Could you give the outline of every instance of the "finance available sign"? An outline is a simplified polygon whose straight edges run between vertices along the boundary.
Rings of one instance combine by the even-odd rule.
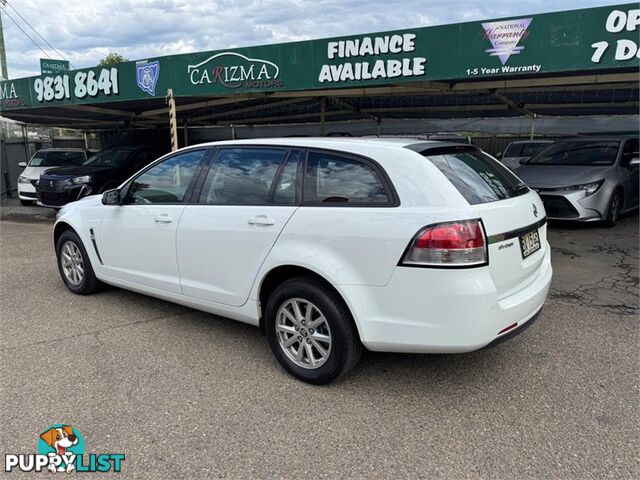
[[[353,39],[332,41],[327,42],[327,59],[337,59],[343,60],[336,64],[325,64],[321,66],[318,78],[318,83],[336,83],[340,82],[405,77],[421,77],[425,75],[427,58],[420,56],[414,56],[416,33],[405,33],[401,34],[374,36],[366,36]],[[389,55],[388,59],[381,59],[381,55]]]

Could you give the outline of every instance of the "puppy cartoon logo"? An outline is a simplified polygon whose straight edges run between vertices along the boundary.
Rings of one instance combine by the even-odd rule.
[[[51,427],[40,435],[40,440],[38,444],[38,454],[47,455],[52,458],[58,456],[62,460],[60,463],[50,462],[48,468],[51,472],[60,471],[60,467],[64,471],[69,472],[75,469],[74,461],[77,456],[84,454],[84,442],[79,432],[73,429],[71,425],[58,424]]]
[[[38,454],[5,454],[5,471],[10,472],[15,469],[25,472],[37,472],[48,470],[53,473],[60,472],[120,472],[125,458],[125,454],[85,454],[85,442],[79,431],[69,424],[55,424],[40,433],[37,450]]]

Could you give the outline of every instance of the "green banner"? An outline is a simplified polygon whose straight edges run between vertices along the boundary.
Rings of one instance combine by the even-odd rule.
[[[535,75],[639,68],[638,30],[640,25],[640,8],[634,3],[621,5],[535,15],[525,15],[504,19],[402,30],[307,41],[168,56],[123,63],[112,67],[97,67],[0,82],[0,109],[6,110],[72,104],[86,104],[145,99],[165,96],[168,88],[172,88],[175,96],[220,96],[239,93],[310,90],[387,85],[421,81],[454,81]]]

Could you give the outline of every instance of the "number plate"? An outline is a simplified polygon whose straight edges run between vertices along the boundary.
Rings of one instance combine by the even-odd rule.
[[[523,259],[526,258],[537,251],[541,248],[539,234],[538,230],[533,230],[519,237],[520,246]]]

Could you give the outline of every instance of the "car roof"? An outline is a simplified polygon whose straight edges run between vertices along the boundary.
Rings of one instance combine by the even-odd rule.
[[[637,136],[631,135],[614,135],[610,136],[598,135],[591,136],[582,136],[563,139],[556,141],[561,142],[584,142],[603,141],[618,142],[626,139],[630,139],[637,138]]]
[[[398,149],[425,150],[430,148],[453,147],[460,147],[461,143],[410,138],[386,137],[363,138],[345,137],[285,137],[283,138],[261,138],[237,140],[227,140],[194,145],[194,147],[211,146],[235,145],[287,146],[305,148],[320,148],[350,152],[356,152],[374,147],[389,149]],[[467,145],[471,148],[476,148],[472,145]]]
[[[77,147],[70,148],[54,147],[51,147],[47,148],[43,148],[38,150],[37,152],[54,152],[58,151],[67,152],[85,152],[85,149],[81,148],[75,148]]]
[[[513,141],[509,143],[511,144],[515,144],[534,143],[548,143],[546,144],[554,143],[555,140],[548,140],[539,139],[535,140],[523,140]]]

